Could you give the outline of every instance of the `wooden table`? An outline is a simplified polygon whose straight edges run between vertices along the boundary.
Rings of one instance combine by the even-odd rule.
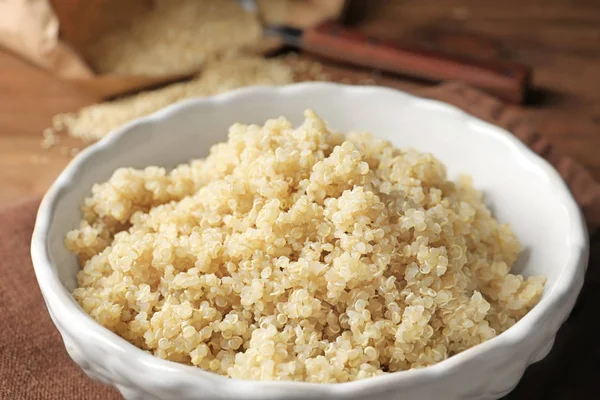
[[[534,82],[536,89],[527,108],[530,115],[538,121],[544,133],[565,152],[582,162],[600,180],[600,30],[600,1],[594,0],[563,1],[559,0],[492,0],[483,2],[478,0],[405,0],[401,1],[369,0],[366,17],[361,24],[365,31],[384,37],[441,48],[454,52],[474,54],[481,58],[501,58],[524,62],[533,66],[535,71]],[[9,54],[0,51],[0,203],[18,199],[19,197],[42,194],[71,157],[61,153],[61,145],[45,152],[40,146],[42,130],[49,125],[51,116],[58,112],[76,109],[95,100],[92,96],[31,66]],[[414,82],[398,80],[393,86],[408,88],[416,86]]]
[[[484,59],[501,58],[527,63],[533,67],[535,89],[526,107],[527,113],[536,120],[544,133],[565,152],[582,162],[600,182],[600,27],[600,0],[563,1],[559,0],[405,0],[401,1],[371,0],[361,28],[372,34],[480,57]],[[61,145],[82,146],[71,138],[48,151],[41,148],[42,131],[55,113],[76,109],[95,100],[91,95],[72,85],[61,81],[0,50],[0,204],[28,196],[41,195],[71,157],[61,151]],[[592,258],[584,292],[571,320],[563,328],[553,351],[546,362],[531,367],[519,387],[509,398],[514,399],[585,399],[600,398],[600,348],[597,336],[586,324],[586,319],[596,318],[600,299],[600,278],[597,267],[600,262],[600,239],[597,234],[592,243]],[[393,86],[410,89],[419,84],[395,79]],[[333,66],[332,70],[344,76],[348,70]]]

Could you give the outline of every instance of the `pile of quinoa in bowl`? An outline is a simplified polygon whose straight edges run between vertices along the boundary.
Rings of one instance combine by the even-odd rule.
[[[447,178],[445,166],[432,155],[394,147],[388,142],[364,133],[335,134],[313,111],[306,111],[303,124],[295,128],[286,118],[269,119],[264,126],[233,124],[227,142],[214,145],[206,159],[192,161],[167,172],[164,168],[118,169],[106,183],[95,185],[84,205],[81,226],[66,235],[66,247],[78,255],[82,266],[73,295],[84,310],[99,323],[135,345],[159,357],[236,378],[262,380],[290,380],[316,382],[344,382],[431,365],[492,338],[511,327],[540,300],[546,280],[540,276],[525,277],[509,273],[520,252],[519,242],[508,226],[497,222],[467,177],[454,182]]]

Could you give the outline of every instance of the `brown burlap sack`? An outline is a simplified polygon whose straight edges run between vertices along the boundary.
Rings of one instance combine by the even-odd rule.
[[[87,378],[68,357],[59,334],[53,325],[47,312],[33,272],[29,254],[29,244],[39,199],[27,199],[20,203],[0,209],[0,313],[0,399],[21,400],[72,400],[108,400],[121,398],[116,390]],[[589,322],[596,319],[597,307],[600,302],[600,278],[598,269],[600,242],[598,238],[592,242],[592,254],[585,285],[578,304],[569,319],[560,330],[552,352],[545,360],[529,368],[518,387],[507,398],[513,400],[595,399],[600,398],[600,383],[597,379],[600,345]],[[596,227],[600,222],[600,187],[580,164],[562,155],[548,143],[522,115],[518,108],[508,107],[481,92],[459,85],[451,84],[421,91],[420,94],[452,103],[483,119],[496,123],[510,130],[533,149],[555,165],[570,186],[583,210],[591,227]]]

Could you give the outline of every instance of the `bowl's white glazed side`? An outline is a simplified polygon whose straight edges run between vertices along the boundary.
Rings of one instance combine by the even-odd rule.
[[[492,399],[503,395],[515,385],[527,366],[547,353],[557,330],[572,308],[582,283],[587,247],[580,215],[558,175],[505,132],[440,103],[418,99],[392,90],[321,84],[305,84],[288,87],[248,89],[210,99],[186,101],[121,129],[126,134],[116,134],[87,149],[65,170],[42,203],[32,247],[36,273],[50,312],[72,356],[89,374],[119,385],[120,390],[132,399],[137,392],[143,398],[198,398],[200,387],[205,398],[275,398],[290,391],[298,398],[320,398],[327,394],[350,398],[368,394],[378,398],[428,399],[441,396],[445,399]],[[94,182],[105,181],[117,167],[157,165],[168,167],[207,155],[210,145],[226,139],[228,127],[234,122],[261,123],[268,118],[283,115],[299,124],[305,108],[313,108],[337,131],[369,131],[402,147],[412,147],[435,154],[447,165],[451,176],[467,173],[473,176],[475,186],[484,192],[498,220],[510,223],[527,250],[518,267],[526,274],[545,274],[549,279],[543,301],[515,327],[499,337],[430,368],[341,385],[314,385],[286,383],[233,382],[196,369],[159,360],[141,351],[94,323],[76,304],[67,292],[75,288],[75,275],[79,268],[76,260],[63,246],[64,235],[78,224],[80,216],[77,211]]]

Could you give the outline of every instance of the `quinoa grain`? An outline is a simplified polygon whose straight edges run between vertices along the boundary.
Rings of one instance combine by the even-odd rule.
[[[116,100],[91,105],[83,108],[76,112],[58,114],[53,117],[52,128],[46,130],[53,133],[66,130],[70,136],[89,142],[99,140],[113,130],[132,120],[152,113],[170,104],[192,97],[202,97],[214,95],[245,86],[256,85],[282,85],[294,82],[292,68],[279,60],[268,60],[260,57],[246,56],[238,56],[208,63],[199,75],[190,81],[172,84],[160,89],[146,91],[135,95]],[[52,135],[44,141],[54,145],[56,136]]]
[[[82,266],[74,296],[84,310],[102,325],[157,356],[236,378],[320,382],[344,382],[402,370],[429,366],[500,334],[520,319],[540,300],[545,278],[510,274],[521,247],[508,226],[497,223],[468,178],[455,183],[447,179],[444,165],[430,154],[395,148],[389,143],[366,134],[333,134],[312,111],[307,111],[304,123],[295,129],[285,118],[269,120],[263,126],[236,124],[230,128],[228,142],[213,146],[207,158],[182,165],[169,172],[157,167],[117,170],[108,182],[96,185],[84,205],[82,226],[66,235],[65,246],[80,257]]]
[[[257,17],[247,12],[234,0],[153,0],[153,7],[137,16],[128,26],[121,26],[108,32],[82,47],[81,50],[96,72],[127,75],[156,75],[173,74],[192,71],[201,67],[206,62],[230,53],[234,53],[244,48],[256,45],[262,36],[261,27]]]

